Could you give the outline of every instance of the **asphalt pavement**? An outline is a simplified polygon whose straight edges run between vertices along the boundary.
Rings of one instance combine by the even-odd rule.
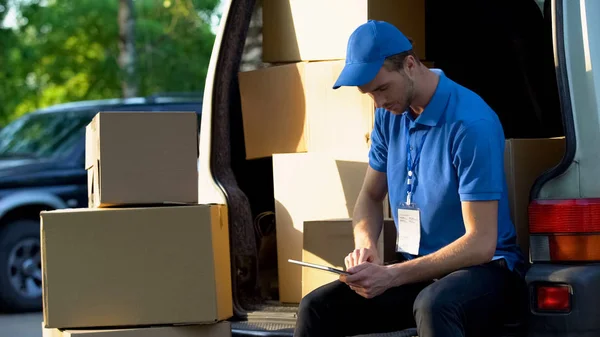
[[[8,315],[0,314],[0,337],[42,337],[42,323],[43,319],[41,311],[40,313],[33,313],[13,315]]]

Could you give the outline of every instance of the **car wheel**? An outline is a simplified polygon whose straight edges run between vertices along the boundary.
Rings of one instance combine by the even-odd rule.
[[[15,312],[38,311],[42,308],[42,283],[40,237],[40,227],[39,222],[32,220],[19,220],[0,227],[0,310],[6,312]]]

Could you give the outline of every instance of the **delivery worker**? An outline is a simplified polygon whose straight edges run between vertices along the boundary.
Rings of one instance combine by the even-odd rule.
[[[475,93],[446,77],[443,72],[427,69],[413,52],[411,43],[394,25],[379,21],[368,21],[353,32],[348,41],[346,63],[333,88],[351,86],[372,97],[377,106],[367,173],[354,212],[355,250],[344,259],[350,275],[314,290],[300,304],[295,337],[329,337],[393,331],[416,327],[420,337],[487,336],[497,331],[506,321],[508,312],[516,312],[524,297],[524,259],[516,243],[516,231],[510,219],[503,160],[505,140],[502,126],[494,111]],[[383,265],[375,245],[382,227],[382,202],[387,192],[397,230],[396,249],[401,259],[398,263]]]

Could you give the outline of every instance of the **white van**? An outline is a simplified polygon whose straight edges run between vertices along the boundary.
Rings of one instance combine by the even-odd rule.
[[[426,19],[445,21],[448,37],[444,39],[443,27],[427,31],[427,44],[433,46],[446,40],[456,41],[458,48],[450,51],[440,47],[433,61],[452,78],[480,93],[499,114],[508,138],[565,137],[565,153],[559,164],[538,177],[531,190],[529,216],[530,267],[526,276],[528,287],[528,310],[524,315],[508,321],[499,336],[600,336],[600,310],[597,305],[600,295],[600,180],[595,180],[600,171],[600,96],[600,69],[600,28],[600,0],[546,0],[536,14],[531,8],[534,0],[473,1],[427,0],[427,6],[437,6],[438,17]],[[272,161],[268,158],[251,160],[245,158],[240,96],[237,79],[256,0],[232,0],[226,2],[220,28],[217,35],[206,81],[200,140],[200,203],[228,204],[231,239],[231,270],[234,300],[233,336],[292,336],[297,306],[281,303],[259,288],[276,279],[277,273],[263,266],[273,261],[272,236],[260,236],[255,228],[258,218],[273,213]],[[406,330],[384,336],[415,336],[415,330]],[[526,32],[518,31],[528,24],[535,28]],[[504,83],[500,89],[492,87],[493,83]],[[465,30],[456,36],[459,28]]]

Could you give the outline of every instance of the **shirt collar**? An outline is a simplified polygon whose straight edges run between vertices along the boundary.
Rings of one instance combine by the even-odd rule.
[[[445,110],[448,101],[450,97],[450,90],[449,79],[445,75],[441,69],[430,69],[439,75],[439,80],[434,94],[422,113],[417,118],[414,123],[425,125],[432,127],[437,125],[441,116]]]

